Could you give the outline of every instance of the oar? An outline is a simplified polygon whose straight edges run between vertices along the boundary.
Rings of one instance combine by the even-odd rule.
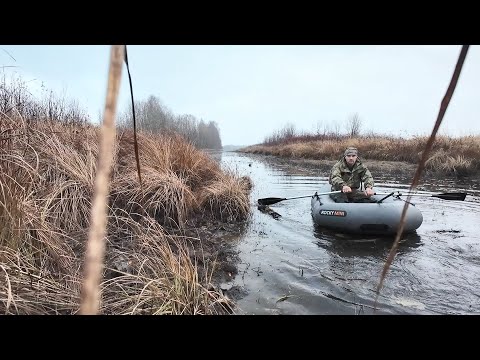
[[[412,193],[408,192],[404,193],[398,192],[396,192],[392,195],[397,196],[415,196],[434,197],[439,198],[444,200],[448,200],[463,201],[465,200],[467,193],[450,193],[430,194]],[[392,193],[390,193],[375,193],[375,195],[388,195]]]
[[[336,191],[321,193],[317,193],[313,195],[302,196],[289,198],[284,198],[272,197],[259,199],[257,200],[259,205],[270,205],[286,200],[296,199],[303,198],[311,197],[315,195],[325,195],[339,193],[342,191],[338,190],[340,191]]]

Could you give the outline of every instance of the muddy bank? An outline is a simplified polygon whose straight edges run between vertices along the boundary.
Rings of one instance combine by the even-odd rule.
[[[181,230],[170,228],[165,229],[168,233],[172,235],[185,237],[191,261],[196,265],[199,278],[210,278],[210,289],[221,293],[228,298],[233,301],[237,300],[242,292],[239,288],[230,284],[238,273],[239,253],[236,249],[237,241],[244,235],[249,224],[249,220],[234,222],[222,222],[218,220],[200,217],[188,219],[185,228]]]

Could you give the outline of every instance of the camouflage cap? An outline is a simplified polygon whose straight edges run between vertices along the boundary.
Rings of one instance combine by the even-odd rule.
[[[345,150],[344,155],[344,156],[351,155],[358,155],[358,151],[357,148],[353,147],[349,147]]]

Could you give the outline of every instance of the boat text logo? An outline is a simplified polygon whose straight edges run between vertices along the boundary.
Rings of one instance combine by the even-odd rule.
[[[344,217],[347,215],[346,211],[340,210],[320,210],[320,215],[329,216],[335,216]]]

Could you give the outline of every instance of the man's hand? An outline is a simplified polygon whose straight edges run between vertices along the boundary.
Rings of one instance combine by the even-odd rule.
[[[364,192],[367,197],[369,197],[373,195],[374,195],[373,189],[369,187],[370,188],[366,188],[365,192]]]
[[[351,188],[349,186],[345,185],[342,187],[342,192],[344,193],[348,193],[352,192]]]

